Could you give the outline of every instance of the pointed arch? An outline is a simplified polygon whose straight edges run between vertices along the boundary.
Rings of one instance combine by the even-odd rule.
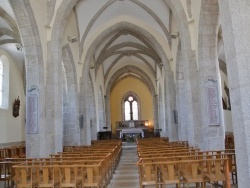
[[[135,120],[140,120],[141,118],[141,104],[139,96],[134,92],[133,91],[129,91],[123,95],[121,102],[121,108],[122,108],[121,110],[122,114],[121,116],[123,121],[130,120],[131,120],[129,116],[129,119],[126,119],[125,107],[125,103],[129,97],[133,97],[134,98],[133,101],[136,101],[137,105],[137,109],[133,108],[134,107],[129,105],[133,105],[132,103],[128,105],[130,106],[128,107],[132,109],[132,112],[131,113],[137,113],[137,119],[132,119]],[[130,112],[130,110],[129,108],[129,114]],[[136,112],[133,111],[136,110]]]

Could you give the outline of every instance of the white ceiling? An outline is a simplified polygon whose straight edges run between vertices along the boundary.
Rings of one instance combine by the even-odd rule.
[[[108,23],[113,23],[116,19],[124,17],[135,19],[138,23],[146,25],[159,33],[166,41],[168,43],[169,36],[170,20],[169,22],[171,11],[164,0],[158,0],[156,1],[148,0],[86,0],[84,1],[78,1],[75,7],[79,30],[80,42],[84,45],[89,38],[93,37],[97,30]],[[104,38],[95,51],[94,55],[95,59],[95,67],[97,73],[102,66],[105,77],[109,76],[106,74],[113,74],[112,69],[118,65],[121,67],[129,63],[132,65],[139,67],[145,67],[154,77],[156,73],[155,67],[161,63],[161,60],[155,49],[148,43],[148,39],[139,32],[124,30],[117,30],[117,32],[113,32],[106,38]],[[130,61],[125,64],[124,61]]]
[[[20,43],[20,35],[18,31],[14,31],[13,28],[18,28],[16,23],[15,25],[16,20],[15,16],[11,7],[8,0],[1,0],[0,6],[0,10],[4,16],[5,17],[0,17],[0,49],[4,50],[8,53],[19,68],[22,74],[24,70],[24,55],[23,51],[17,50],[16,45]],[[12,20],[11,22],[8,20]]]

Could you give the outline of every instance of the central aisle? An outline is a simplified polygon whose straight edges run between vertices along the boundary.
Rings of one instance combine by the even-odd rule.
[[[138,160],[136,145],[133,145],[129,146],[123,146],[122,149],[122,155],[118,166],[116,170],[115,169],[115,174],[114,174],[110,184],[109,183],[108,188],[121,188],[119,187],[128,188],[136,188],[140,187],[139,184],[139,177],[138,168],[136,165],[136,163]]]

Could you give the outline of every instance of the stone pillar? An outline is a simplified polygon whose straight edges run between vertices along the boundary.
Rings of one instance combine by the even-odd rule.
[[[153,99],[154,113],[154,129],[158,129],[159,127],[159,125],[158,122],[159,124],[158,119],[158,95],[157,94],[153,94]]]
[[[161,134],[162,137],[167,137],[168,135],[169,137],[168,132],[165,122],[166,124],[165,117],[166,115],[164,107],[164,102],[165,96],[162,96],[165,94],[162,94],[162,88],[160,83],[159,85],[159,94],[158,98],[159,102],[158,109],[158,116],[159,128],[162,129]]]
[[[176,67],[176,87],[175,85],[176,93],[176,109],[177,109],[176,113],[178,132],[178,139],[181,141],[187,141],[188,139],[188,122],[187,124],[188,118],[187,100],[186,91],[186,85],[184,81],[183,64],[183,62],[181,50],[181,43],[179,42],[178,50],[177,54]]]
[[[89,87],[91,80],[90,82],[90,78],[88,74],[84,74],[82,78],[81,79],[81,95],[80,99],[81,107],[81,113],[83,116],[83,127],[81,130],[81,137],[80,139],[81,145],[91,145],[91,136],[90,121],[91,117],[90,112],[90,105],[94,105],[89,103],[93,100],[90,100],[91,94],[91,88]]]
[[[187,104],[188,112],[188,141],[191,146],[200,147],[201,147],[202,137],[202,131],[200,107],[200,102],[199,95],[196,93],[199,93],[199,85],[197,72],[197,68],[195,56],[194,52],[189,49],[182,49],[182,52],[185,51],[189,54],[188,56],[188,60],[184,62],[184,70],[186,70],[184,73],[185,82],[186,88]]]
[[[63,49],[62,60],[63,58],[63,63],[65,74],[63,74],[64,80],[63,78],[64,83],[63,84],[64,88],[63,97],[63,133],[64,131],[63,138],[63,145],[66,146],[79,145],[80,140],[79,119],[79,108],[77,90],[76,71],[74,62],[72,54],[69,45],[66,45]],[[67,85],[67,90],[65,89],[66,87]]]
[[[231,104],[232,116],[235,141],[236,157],[238,177],[238,187],[245,188],[249,187],[250,183],[250,112],[250,77],[249,79],[250,71],[250,1],[246,0],[219,0],[223,39],[226,59],[227,63]]]
[[[218,24],[218,17],[219,11],[218,0],[212,1],[202,1],[199,27],[200,33],[199,31],[198,59],[200,90],[199,89],[200,103],[201,107],[200,108],[202,120],[201,124],[202,128],[202,144],[200,145],[201,149],[206,150],[221,150],[225,148],[224,143],[224,128],[221,111],[222,107],[221,99],[219,93],[220,84],[219,80],[219,63],[217,59],[217,38],[214,34],[217,32]]]
[[[48,124],[46,124],[45,97],[46,87],[45,89],[44,66],[43,53],[37,24],[29,1],[25,0],[11,0],[9,1],[15,15],[18,27],[19,28],[14,28],[18,33],[18,29],[19,29],[23,47],[24,51],[26,75],[26,108],[32,113],[26,112],[26,156],[34,158],[41,157],[46,157],[54,151],[54,145],[51,144],[50,135],[47,135]],[[27,105],[27,102],[29,99],[33,101],[31,110]]]
[[[177,136],[177,126],[174,121],[174,112],[176,100],[175,88],[173,78],[173,73],[170,71],[166,71],[167,78],[165,78],[165,96],[166,116],[166,124],[168,132],[168,136],[170,141],[177,141],[178,137]]]
[[[108,129],[106,130],[112,131],[111,121],[110,116],[110,96],[109,95],[105,95],[104,97],[105,101],[105,110],[106,122],[106,126]]]

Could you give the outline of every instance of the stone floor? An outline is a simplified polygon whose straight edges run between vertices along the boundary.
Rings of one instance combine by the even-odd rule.
[[[138,160],[136,148],[136,145],[132,143],[123,143],[123,147],[122,154],[119,165],[118,166],[112,179],[110,185],[109,183],[108,188],[138,188],[140,187],[139,183],[139,179],[138,168],[136,165],[137,160]],[[175,188],[174,184],[173,186],[169,185],[171,186],[167,186],[167,188]],[[237,188],[237,185],[232,185],[231,188]],[[156,186],[154,186],[146,186],[146,188],[152,188]],[[212,186],[213,188],[220,188],[217,186]],[[210,188],[211,186],[207,186]]]
[[[136,163],[138,160],[136,148],[136,145],[134,144],[128,144],[125,146],[123,146],[122,155],[118,166],[112,179],[110,185],[109,183],[108,188],[139,188],[139,176],[138,169],[136,165]]]

